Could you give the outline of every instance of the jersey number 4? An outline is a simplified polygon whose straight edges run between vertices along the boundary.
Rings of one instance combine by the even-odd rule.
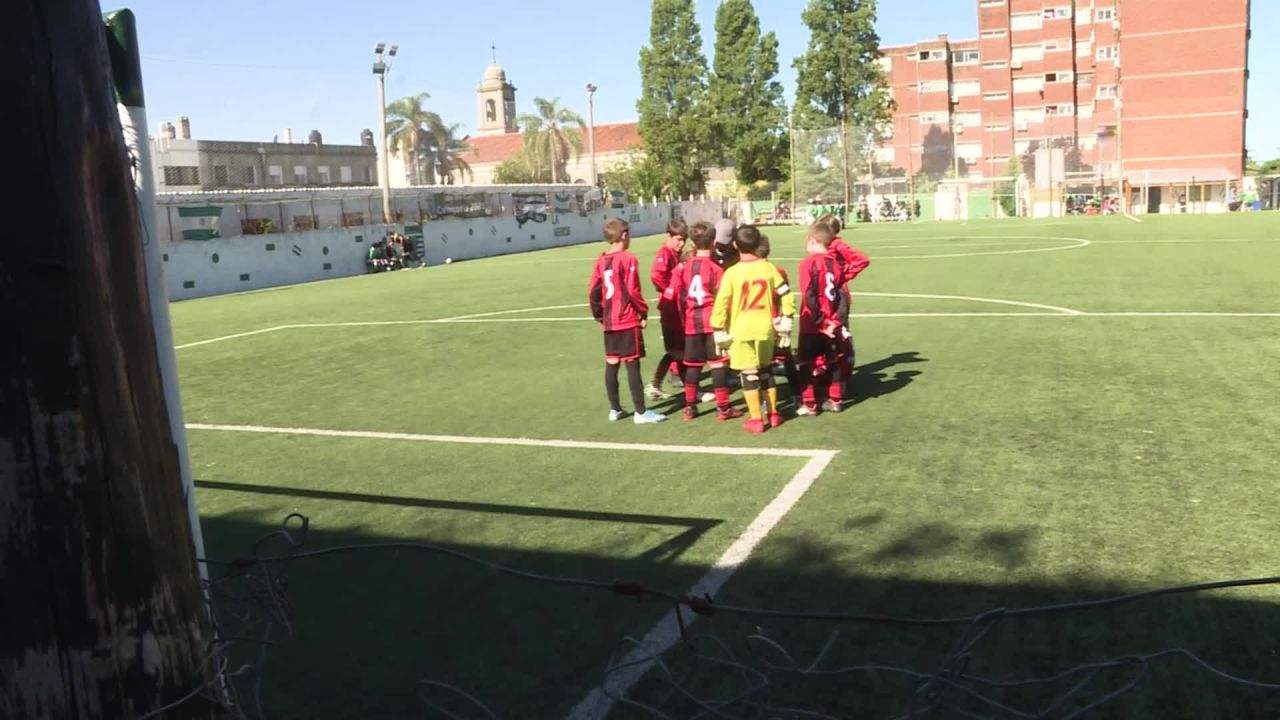
[[[740,311],[759,310],[765,310],[769,309],[763,303],[769,288],[768,280],[762,279],[748,281],[743,283],[741,290]],[[754,289],[754,295],[751,294]]]
[[[686,296],[694,301],[694,307],[702,307],[705,303],[708,297],[708,292],[703,288],[702,276],[694,275],[691,280],[688,288],[686,292]]]

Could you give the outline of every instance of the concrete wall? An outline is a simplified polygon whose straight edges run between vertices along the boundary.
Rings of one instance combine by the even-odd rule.
[[[185,299],[356,275],[365,273],[368,247],[393,228],[413,237],[420,228],[428,265],[442,264],[447,258],[457,261],[601,241],[604,221],[617,215],[630,221],[635,237],[662,233],[673,212],[691,219],[720,219],[723,203],[715,201],[677,203],[637,204],[621,208],[596,210],[584,216],[576,213],[549,213],[545,222],[518,223],[512,216],[429,221],[419,226],[367,226],[193,240],[161,241],[169,300]]]

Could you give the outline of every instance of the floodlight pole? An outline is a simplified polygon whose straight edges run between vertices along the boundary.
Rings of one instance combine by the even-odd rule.
[[[390,64],[383,61],[384,43],[380,42],[375,47],[375,62],[373,66],[373,73],[377,76],[378,88],[379,132],[381,143],[380,151],[382,157],[380,179],[383,203],[383,224],[390,222],[392,217],[389,178],[389,165],[388,142],[386,122],[385,77],[390,69]],[[392,44],[389,49],[387,57],[394,57],[398,49],[398,45]]]
[[[587,83],[586,88],[588,107],[588,143],[590,159],[590,171],[591,185],[598,188],[598,176],[597,172],[594,127],[593,99],[594,93],[599,89],[595,84]]]

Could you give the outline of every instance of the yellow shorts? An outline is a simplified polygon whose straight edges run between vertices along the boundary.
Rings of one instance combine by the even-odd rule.
[[[735,370],[744,370],[759,369],[769,367],[773,361],[774,353],[774,346],[773,339],[767,340],[731,341],[729,349],[729,366]]]

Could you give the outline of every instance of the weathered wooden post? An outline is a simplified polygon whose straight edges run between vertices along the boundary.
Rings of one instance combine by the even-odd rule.
[[[145,271],[139,207],[118,115],[102,18],[95,0],[13,0],[0,27],[0,76],[7,94],[12,160],[4,188],[11,220],[0,243],[0,717],[131,718],[183,701],[164,717],[221,717],[207,615],[193,551],[192,532],[160,370]]]

